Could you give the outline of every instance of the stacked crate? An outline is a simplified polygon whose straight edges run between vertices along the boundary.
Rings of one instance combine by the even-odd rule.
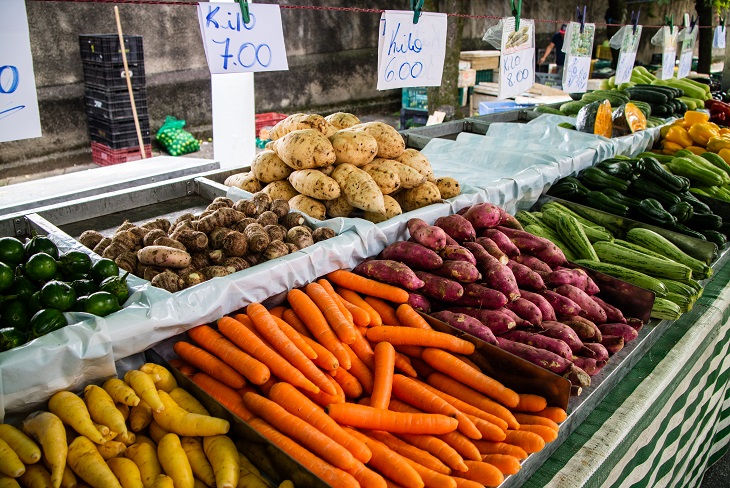
[[[95,163],[101,165],[111,165],[141,159],[141,154],[125,74],[119,37],[115,34],[79,35],[80,48],[85,86],[85,103],[92,149],[92,157]],[[138,118],[145,146],[145,151],[148,156],[151,151],[150,126],[145,78],[142,36],[124,35],[124,44]]]

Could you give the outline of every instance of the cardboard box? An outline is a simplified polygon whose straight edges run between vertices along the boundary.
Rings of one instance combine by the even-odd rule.
[[[458,86],[459,88],[474,86],[476,83],[477,70],[473,69],[467,69],[465,70],[460,70],[458,78]]]
[[[471,68],[477,70],[495,70],[499,67],[500,51],[496,50],[484,50],[482,51],[462,51],[460,54],[460,59],[471,62]]]

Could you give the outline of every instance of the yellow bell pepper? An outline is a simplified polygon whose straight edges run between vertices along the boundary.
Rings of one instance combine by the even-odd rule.
[[[715,123],[711,122],[707,122],[707,126],[708,125],[714,129],[714,130],[718,131],[722,128],[720,126]]]
[[[723,127],[718,131],[720,135],[726,135],[730,134],[730,128]]]
[[[691,127],[694,123],[704,123],[709,122],[709,114],[704,112],[694,111],[687,111],[684,115],[684,127],[687,128]]]
[[[691,140],[699,146],[706,147],[709,141],[713,137],[718,137],[719,135],[718,129],[713,128],[709,123],[698,123],[692,125],[688,131]]]
[[[726,163],[730,164],[730,149],[724,148],[720,150],[718,154]]]
[[[687,131],[683,127],[677,126],[671,126],[664,137],[668,141],[675,143],[683,147],[693,146],[693,139],[689,135]]]
[[[668,155],[672,155],[678,151],[683,149],[683,146],[665,139],[662,143],[662,154]]]
[[[692,146],[685,147],[685,149],[697,155],[701,155],[706,152],[707,152],[707,149],[702,147],[692,145]]]
[[[707,145],[707,150],[719,154],[720,150],[725,149],[730,149],[730,136],[727,135],[723,136],[718,136],[710,138]]]

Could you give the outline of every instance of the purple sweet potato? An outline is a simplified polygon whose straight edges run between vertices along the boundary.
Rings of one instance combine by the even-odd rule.
[[[501,349],[520,357],[532,363],[556,374],[563,374],[570,369],[572,363],[568,360],[558,355],[551,352],[524,344],[497,337],[498,345]]]
[[[497,341],[495,336],[491,329],[487,327],[477,319],[471,316],[461,313],[456,313],[446,310],[432,314],[432,317],[436,318],[462,331],[472,335],[490,344],[497,345]]]
[[[528,267],[534,271],[540,273],[552,273],[552,268],[544,262],[538,258],[527,254],[522,254],[513,258],[515,261]],[[543,280],[545,277],[542,274]]]
[[[482,272],[482,279],[488,286],[497,290],[505,294],[509,300],[513,300],[519,297],[519,289],[512,271],[506,266],[502,264],[495,258],[484,250],[480,245],[474,242],[465,242],[464,245],[476,258],[479,268]]]
[[[609,354],[605,346],[599,343],[588,343],[584,344],[585,348],[591,350],[595,359],[600,360],[607,361],[609,358]]]
[[[572,317],[561,319],[561,322],[575,330],[582,341],[587,342],[600,342],[602,335],[600,329],[591,321],[580,316],[576,316]]]
[[[363,261],[353,269],[354,273],[382,282],[410,290],[416,290],[424,286],[424,282],[416,276],[412,270],[406,264],[391,260],[374,260]]]
[[[619,336],[623,337],[625,343],[629,342],[633,340],[638,337],[638,332],[632,327],[627,324],[621,323],[606,323],[598,325],[598,327],[602,333],[609,335]]]
[[[627,320],[624,316],[620,309],[614,306],[609,304],[600,298],[594,295],[591,295],[591,299],[597,303],[606,313],[607,318],[607,322],[616,323],[627,323]]]
[[[510,330],[499,337],[549,351],[562,357],[569,360],[573,359],[573,353],[569,346],[561,340],[545,336],[541,334],[520,330]]]
[[[478,237],[475,241],[479,244],[491,255],[496,258],[499,262],[503,264],[507,264],[509,258],[497,245],[493,240],[487,237]]]
[[[409,298],[407,303],[414,309],[426,313],[430,313],[431,309],[431,305],[429,300],[424,296],[420,294],[416,293],[409,293]]]
[[[548,301],[553,308],[556,316],[561,317],[571,317],[579,314],[582,310],[580,306],[570,299],[552,290],[543,290],[540,294]]]
[[[418,291],[426,296],[440,301],[451,302],[458,300],[463,295],[464,291],[462,285],[457,282],[444,277],[421,271],[414,272],[418,278],[423,281],[424,286]]]
[[[623,337],[621,336],[607,335],[605,333],[602,337],[601,343],[606,349],[610,355],[616,354],[623,348],[625,343]]]
[[[380,259],[399,261],[414,269],[432,270],[440,267],[443,263],[442,258],[434,251],[420,244],[406,241],[399,241],[388,246],[380,253]]]
[[[497,310],[480,309],[468,307],[450,307],[448,310],[454,313],[461,313],[472,317],[478,320],[487,327],[496,335],[503,333],[516,327],[518,325],[512,317]]]
[[[474,229],[493,228],[500,224],[504,211],[497,206],[487,202],[473,205],[462,215],[472,224]]]
[[[478,264],[474,256],[469,250],[462,246],[457,244],[458,245],[448,245],[443,248],[439,253],[440,257],[444,260],[466,261],[474,265]]]
[[[529,328],[533,327],[533,324],[526,320],[521,317],[511,310],[505,306],[505,307],[496,310],[508,316],[515,322],[517,327],[522,327]]]
[[[520,250],[512,243],[508,236],[497,229],[486,229],[481,232],[480,236],[489,238],[497,245],[500,250],[510,258],[520,255]]]
[[[560,322],[552,321],[543,321],[542,325],[544,329],[541,333],[547,336],[562,340],[569,346],[574,353],[578,353],[584,347],[583,343],[573,329]]]
[[[407,225],[412,239],[416,242],[432,250],[437,251],[443,248],[447,242],[447,234],[440,227],[428,225],[426,222],[420,219],[413,218],[408,221]]]
[[[573,358],[573,363],[578,367],[584,371],[590,376],[594,376],[599,373],[606,363],[606,360],[599,360],[592,358],[586,358],[577,356]]]
[[[531,325],[538,326],[542,323],[542,315],[540,309],[534,304],[532,302],[522,298],[518,298],[510,302],[506,306],[507,308],[515,313],[521,318],[528,321]]]
[[[520,253],[526,253],[537,257],[553,268],[566,264],[567,260],[562,251],[553,243],[547,239],[523,231],[500,226],[496,228],[506,235],[520,251]]]
[[[542,295],[521,289],[520,290],[520,297],[525,299],[531,302],[537,306],[540,310],[543,320],[549,320],[554,321],[556,320],[556,316],[552,306],[550,304]]]
[[[577,268],[573,269],[560,267],[551,273],[544,282],[553,289],[564,284],[569,284],[575,286],[590,295],[593,295],[601,291],[584,270]]]
[[[517,219],[512,215],[508,213],[502,209],[502,213],[501,218],[499,224],[501,226],[518,230],[523,230],[523,227]]]
[[[448,234],[444,233],[445,234],[446,242],[446,246],[459,246],[460,244],[450,236]]]
[[[590,376],[583,370],[576,365],[571,363],[569,370],[562,375],[570,381],[572,385],[582,388],[586,388],[590,386],[591,382]]]
[[[435,225],[443,229],[446,233],[448,235],[458,242],[473,241],[476,237],[476,231],[470,222],[462,216],[457,214],[453,214],[444,217],[440,217],[436,220]]]
[[[461,306],[494,309],[498,309],[504,306],[508,303],[507,297],[500,291],[474,283],[464,285],[464,295],[454,303]]]
[[[481,275],[475,265],[465,261],[445,260],[440,268],[430,271],[434,274],[455,280],[464,283],[472,283],[480,279]]]
[[[512,271],[517,283],[520,288],[526,288],[535,291],[540,291],[546,288],[545,284],[541,276],[537,273],[533,271],[528,267],[513,260],[509,260],[507,265]]]
[[[570,299],[580,306],[582,310],[579,314],[597,324],[602,324],[607,322],[607,316],[605,310],[598,305],[586,292],[575,286],[567,284],[556,287],[554,291]]]
[[[407,221],[407,226],[408,230],[411,234],[417,229],[421,227],[428,226],[429,224],[425,221],[421,219],[417,218],[412,218]]]
[[[626,318],[626,323],[632,327],[638,332],[643,328],[644,324],[644,322],[640,319],[631,317],[627,319]],[[615,321],[610,321],[613,322]]]

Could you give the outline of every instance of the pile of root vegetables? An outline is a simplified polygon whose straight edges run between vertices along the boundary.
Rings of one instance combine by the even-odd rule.
[[[339,112],[325,117],[315,114],[295,114],[278,123],[270,132],[272,142],[252,160],[251,171],[230,176],[224,183],[251,192],[263,191],[275,199],[286,199],[292,208],[319,220],[335,217],[360,216],[374,222],[381,222],[402,213],[426,206],[460,194],[460,184],[452,177],[435,178],[430,164],[426,157],[415,149],[406,149],[404,140],[394,128],[382,122],[361,123],[353,114]]]

